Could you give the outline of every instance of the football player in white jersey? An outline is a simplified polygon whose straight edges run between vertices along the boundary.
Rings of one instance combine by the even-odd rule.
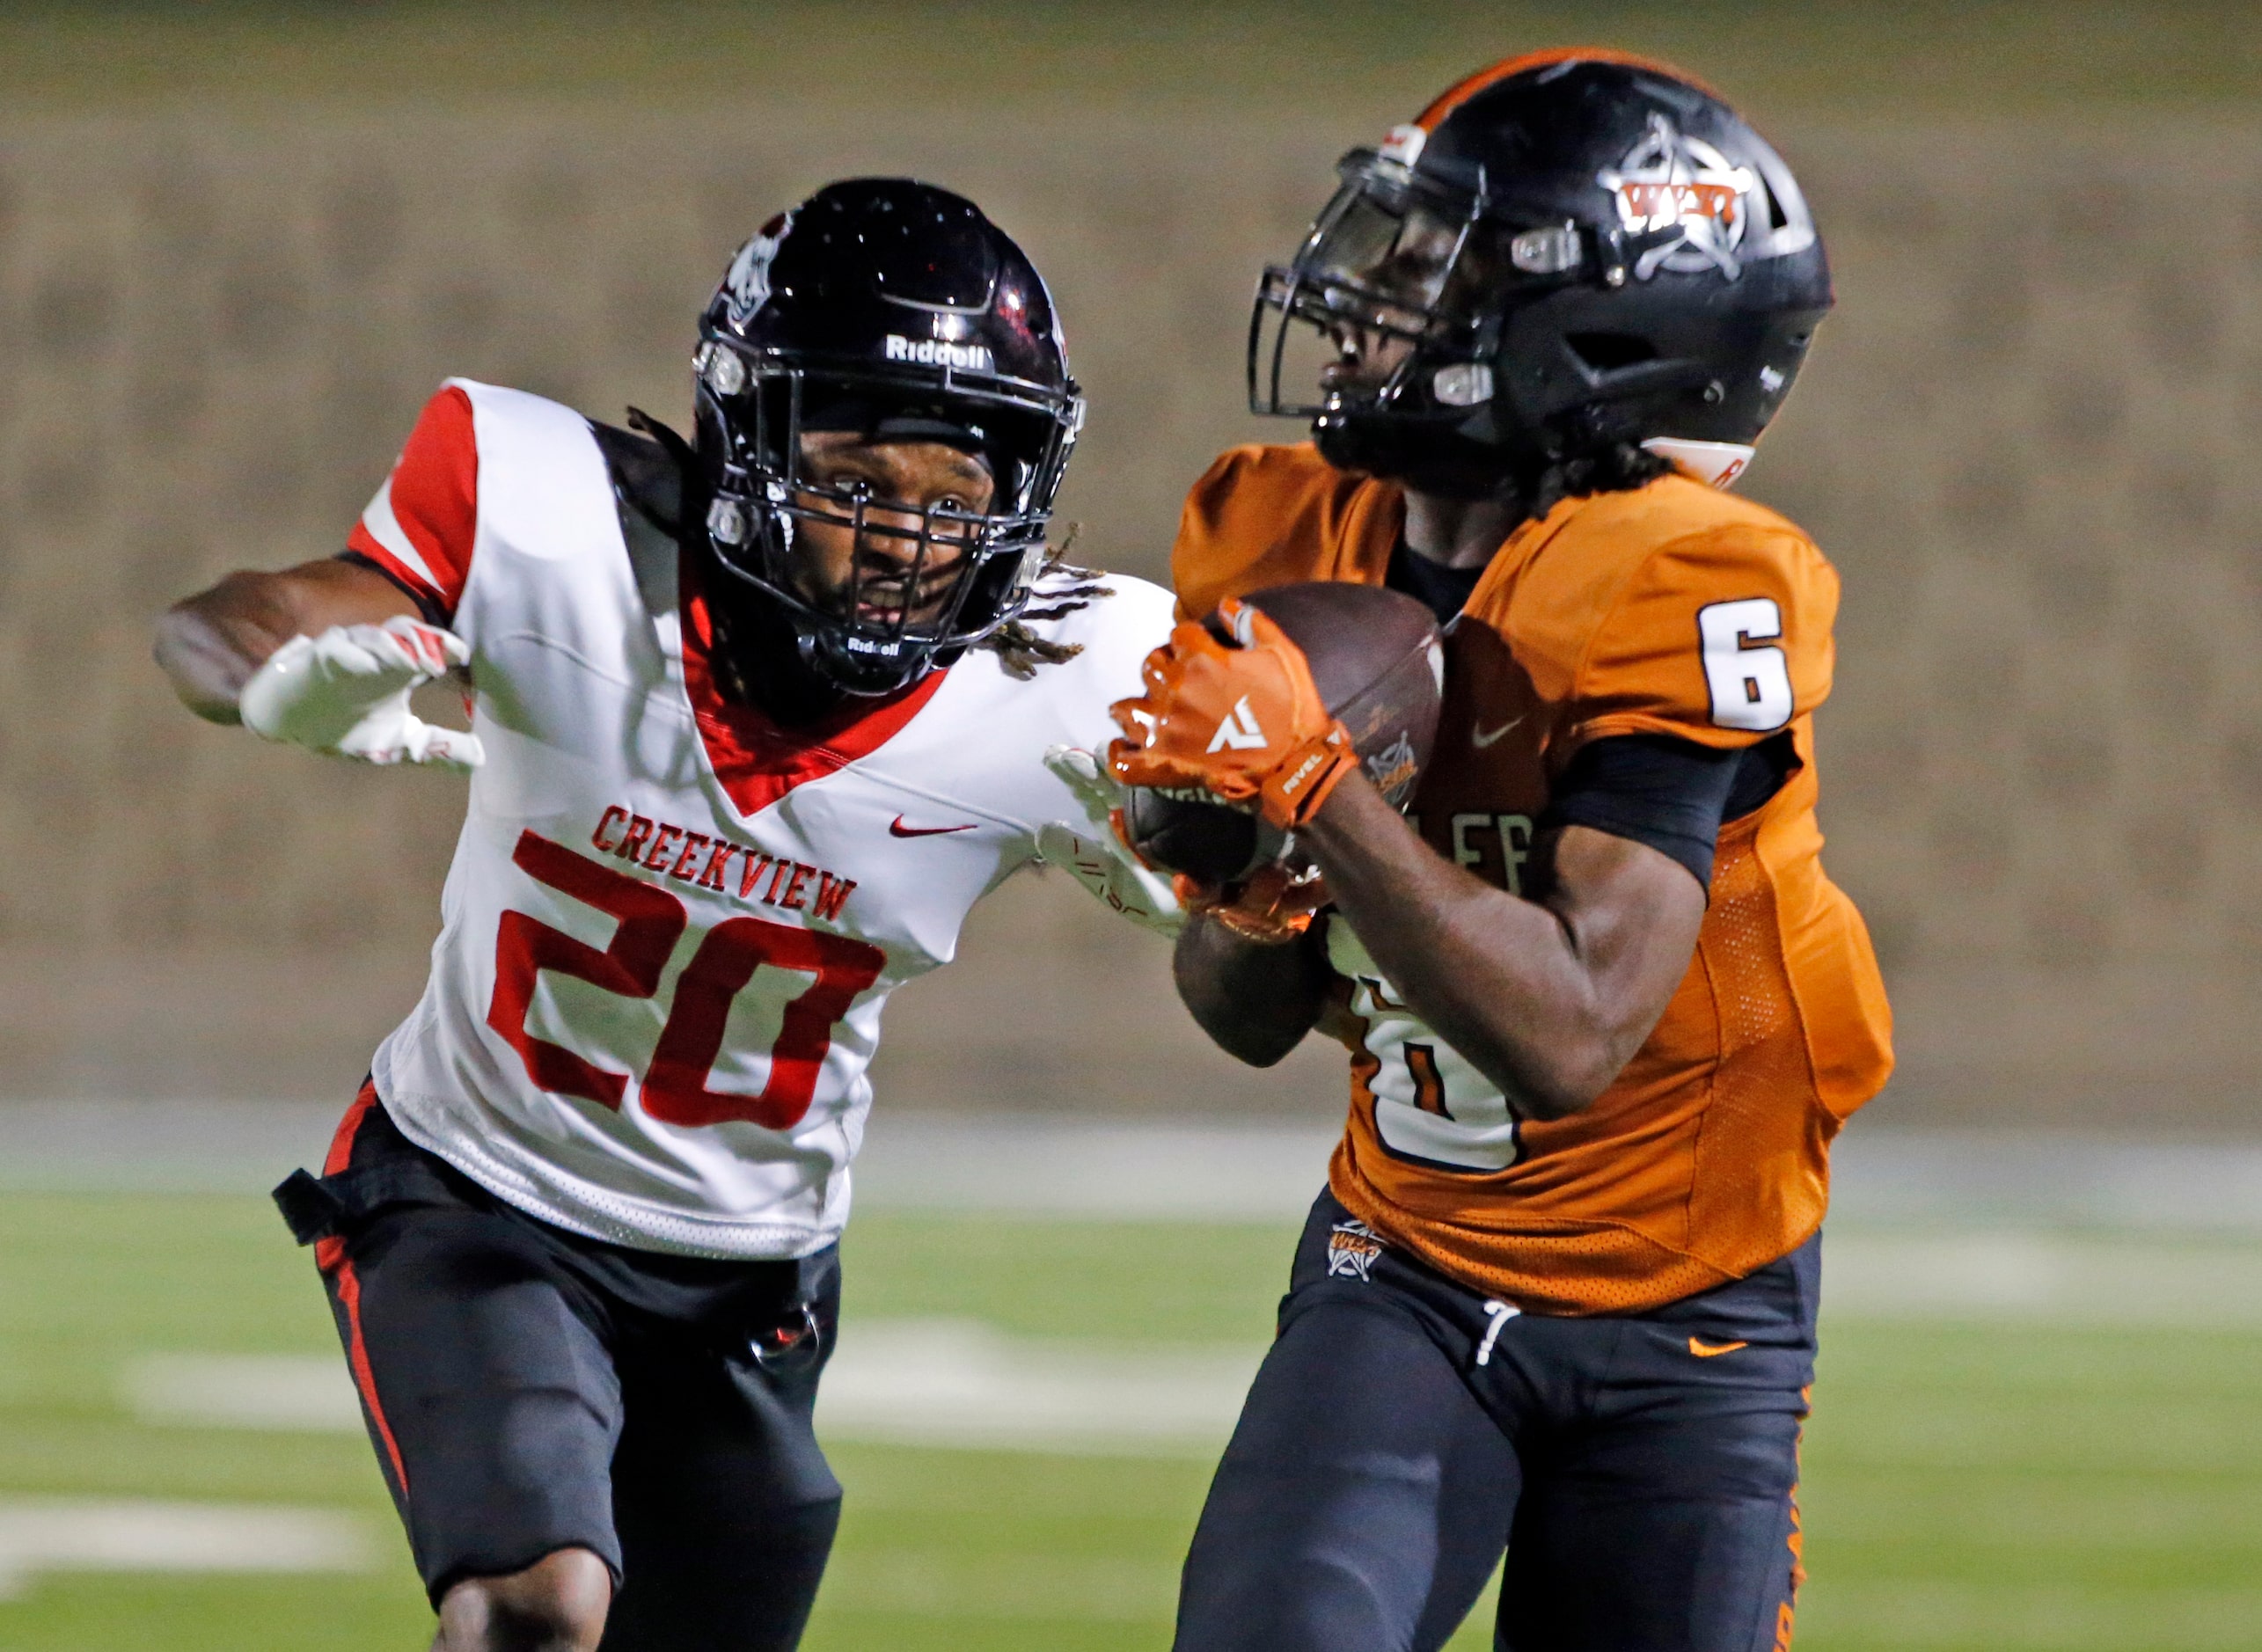
[[[1087,758],[1172,618],[1167,592],[1052,559],[1045,526],[1083,412],[1046,288],[1021,251],[967,201],[921,183],[867,179],[832,185],[772,222],[738,252],[701,323],[692,442],[633,413],[638,436],[519,391],[452,380],[432,399],[340,559],[227,578],[167,615],[157,651],[183,701],[206,718],[346,757],[470,769],[470,795],[423,1000],[382,1044],[318,1179],[300,1172],[276,1195],[302,1242],[314,1242],[374,1444],[440,1620],[436,1648],[783,1648],[798,1642],[836,1526],[839,1494],[809,1426],[818,1374],[833,1342],[840,1234],[884,998],[897,983],[949,960],[966,910],[1008,874],[1043,859],[1062,865],[1119,911],[1161,928],[1175,921],[1168,891],[1116,844]],[[465,689],[470,734],[419,720],[411,689],[446,675]]]

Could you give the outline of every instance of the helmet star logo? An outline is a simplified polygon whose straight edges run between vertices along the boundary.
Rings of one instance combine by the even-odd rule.
[[[1680,133],[1667,115],[1651,113],[1645,133],[1617,166],[1599,172],[1596,181],[1613,195],[1621,226],[1631,236],[1673,238],[1643,250],[1632,271],[1636,280],[1647,281],[1661,269],[1686,274],[1716,269],[1730,281],[1739,278],[1742,267],[1737,253],[1747,227],[1746,198],[1758,183],[1752,169],[1735,166],[1715,146]]]

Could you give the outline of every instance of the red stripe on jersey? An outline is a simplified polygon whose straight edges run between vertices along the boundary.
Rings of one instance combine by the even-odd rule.
[[[360,1308],[360,1280],[351,1261],[341,1262],[335,1276],[339,1299],[346,1312],[349,1336],[348,1361],[356,1386],[391,1462],[397,1483],[404,1498],[409,1490],[401,1453],[379,1399],[363,1335]]]
[[[426,404],[391,475],[390,502],[395,521],[431,574],[428,580],[384,547],[362,523],[357,523],[348,546],[408,579],[414,587],[430,591],[450,616],[460,598],[470,570],[477,523],[478,457],[472,402],[464,389],[450,386],[439,391]]]
[[[909,722],[940,688],[946,672],[933,669],[905,690],[879,699],[853,697],[837,712],[802,727],[782,728],[758,709],[724,700],[714,683],[709,660],[713,644],[712,623],[694,560],[687,554],[678,560],[683,621],[683,658],[687,696],[715,775],[742,816],[751,816],[807,781],[822,778],[879,749]]]
[[[347,539],[347,549],[370,559],[414,594],[451,616],[454,604],[416,569],[407,565],[377,540],[362,521],[356,521]]]

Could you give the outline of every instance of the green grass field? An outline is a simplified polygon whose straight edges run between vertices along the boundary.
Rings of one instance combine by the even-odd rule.
[[[2262,1647],[2262,1331],[2058,1329],[1878,1321],[1832,1326],[1805,1458],[1809,1587],[1801,1606],[1802,1652],[1863,1648],[2100,1648],[2139,1652]],[[344,1652],[421,1647],[428,1622],[366,1446],[346,1434],[226,1431],[137,1422],[119,1395],[127,1363],[147,1353],[289,1354],[329,1349],[329,1323],[310,1268],[260,1200],[229,1197],[0,1196],[0,1509],[43,1497],[143,1498],[344,1509],[366,1525],[377,1568],[338,1575],[252,1576],[34,1571],[0,1603],[0,1645],[15,1652],[199,1652],[271,1647]],[[1167,1647],[1175,1570],[1207,1478],[1201,1460],[946,1451],[855,1445],[833,1453],[849,1496],[841,1543],[809,1644],[816,1652],[882,1648],[1057,1652]],[[1262,1345],[1291,1235],[1273,1227],[1115,1226],[874,1215],[859,1220],[847,1246],[850,1320],[955,1316],[1033,1338]],[[1488,1644],[1472,1626],[1455,1648]]]

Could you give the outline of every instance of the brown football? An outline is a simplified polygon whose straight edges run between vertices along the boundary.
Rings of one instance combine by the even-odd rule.
[[[1252,593],[1245,599],[1275,622],[1305,654],[1323,702],[1348,727],[1367,776],[1391,802],[1404,808],[1431,755],[1441,700],[1443,654],[1437,625],[1429,609],[1413,597],[1383,588],[1331,581],[1277,586]],[[1288,836],[1253,814],[1219,803],[1204,793],[1182,793],[1135,787],[1125,802],[1124,823],[1132,845],[1150,862],[1212,884],[1231,883],[1288,852]],[[1223,640],[1224,625],[1212,615],[1206,624]]]

